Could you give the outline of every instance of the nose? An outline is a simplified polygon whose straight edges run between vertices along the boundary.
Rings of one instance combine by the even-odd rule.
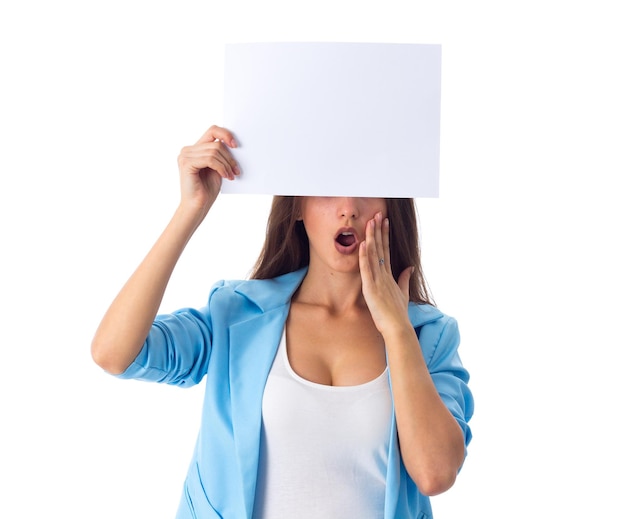
[[[338,200],[338,212],[341,217],[346,217],[354,219],[357,219],[359,216],[358,199],[351,197],[339,197]]]

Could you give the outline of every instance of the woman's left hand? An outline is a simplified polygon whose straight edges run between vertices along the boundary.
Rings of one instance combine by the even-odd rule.
[[[410,326],[407,311],[409,299],[409,281],[413,271],[413,267],[408,267],[401,273],[397,283],[393,277],[390,261],[389,236],[389,222],[387,218],[383,219],[381,213],[377,213],[366,225],[365,240],[360,244],[359,255],[359,262],[362,281],[362,289],[364,297],[376,326],[383,336],[388,333]]]

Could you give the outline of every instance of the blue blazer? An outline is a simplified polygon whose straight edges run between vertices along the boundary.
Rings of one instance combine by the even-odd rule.
[[[221,281],[212,288],[207,305],[200,309],[186,308],[168,315],[158,315],[141,352],[120,378],[139,379],[188,387],[198,383],[207,375],[200,430],[185,482],[177,519],[251,519],[255,496],[260,444],[262,398],[267,377],[274,359],[289,310],[292,296],[306,274],[306,268],[269,280]],[[466,446],[472,438],[468,423],[473,413],[473,399],[467,385],[469,377],[458,356],[459,333],[455,320],[431,306],[410,303],[408,311],[432,377],[442,399],[463,430]],[[395,421],[392,416],[384,519],[426,519],[432,517],[429,499],[421,494],[405,470],[399,451]]]

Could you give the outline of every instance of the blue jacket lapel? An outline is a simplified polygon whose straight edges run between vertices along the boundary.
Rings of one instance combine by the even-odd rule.
[[[243,484],[244,499],[247,516],[251,517],[254,501],[260,443],[262,398],[267,378],[279,344],[289,310],[292,295],[299,286],[307,270],[300,270],[272,280],[253,281],[242,284],[235,290],[259,308],[260,312],[250,319],[230,325],[229,378],[230,382],[233,428],[234,439],[237,451],[237,459]]]

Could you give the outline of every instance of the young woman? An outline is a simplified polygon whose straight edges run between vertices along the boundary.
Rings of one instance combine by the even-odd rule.
[[[451,488],[462,465],[471,434],[467,424],[473,413],[473,400],[467,384],[469,378],[458,357],[459,336],[456,322],[430,304],[420,265],[416,218],[412,199],[325,197],[275,197],[269,218],[266,242],[250,280],[216,283],[204,308],[181,310],[169,315],[157,315],[169,278],[184,248],[219,194],[222,179],[232,180],[240,171],[229,149],[237,146],[231,131],[213,125],[194,146],[183,148],[179,157],[181,200],[168,226],[107,310],[92,342],[92,358],[106,371],[117,376],[188,386],[207,378],[201,428],[185,483],[177,518],[364,519],[431,518],[429,497]]]

